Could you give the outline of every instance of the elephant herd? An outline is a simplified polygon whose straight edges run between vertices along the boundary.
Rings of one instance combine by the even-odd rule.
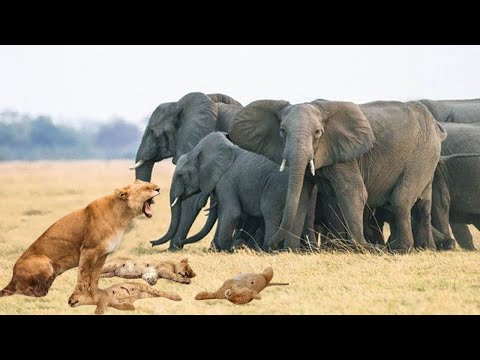
[[[339,239],[346,244],[372,251],[387,246],[390,251],[405,252],[414,249],[453,249],[456,240],[463,249],[475,250],[467,224],[480,228],[480,190],[476,185],[480,175],[480,99],[435,101],[427,100],[405,102],[379,101],[359,105],[349,102],[317,100],[308,103],[294,104],[279,100],[259,100],[244,106],[224,94],[189,93],[178,101],[159,105],[154,111],[144,132],[133,167],[139,180],[150,181],[154,163],[170,157],[176,166],[170,189],[171,221],[166,234],[151,245],[158,245],[170,241],[170,249],[175,250],[204,238],[218,221],[212,245],[216,250],[227,250],[243,245],[267,251],[282,249],[316,248],[321,244],[330,244]],[[198,234],[188,238],[188,231],[209,198],[210,202],[206,223]],[[390,235],[386,242],[383,233],[384,223],[390,225]]]

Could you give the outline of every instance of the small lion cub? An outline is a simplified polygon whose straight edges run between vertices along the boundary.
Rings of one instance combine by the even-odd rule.
[[[196,276],[196,275],[188,263],[188,259],[185,258],[178,262],[170,261],[147,262],[126,258],[117,258],[106,263],[102,270],[101,277],[119,277],[129,279],[143,278],[149,285],[155,285],[158,279],[162,278],[185,284],[189,284],[191,281],[190,279]]]

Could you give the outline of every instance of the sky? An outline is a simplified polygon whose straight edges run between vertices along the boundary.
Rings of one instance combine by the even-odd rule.
[[[228,94],[245,105],[257,99],[283,99],[295,103],[309,101],[319,98],[350,101],[361,103],[377,100],[453,99],[480,98],[480,46],[0,46],[0,112],[5,109],[36,115],[43,114],[52,116],[55,121],[77,122],[87,118],[105,121],[117,116],[140,124],[161,102],[176,101],[189,92],[220,93]]]

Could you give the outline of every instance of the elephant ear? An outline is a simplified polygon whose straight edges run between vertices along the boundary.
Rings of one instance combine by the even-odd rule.
[[[201,192],[209,194],[214,190],[218,182],[223,175],[229,168],[233,162],[235,157],[235,147],[226,137],[225,133],[216,132],[203,139],[201,149],[197,155],[197,166],[199,170],[199,179]]]
[[[375,140],[373,132],[370,124],[358,105],[348,102],[335,102],[316,100],[311,103],[318,107],[324,115],[324,132],[320,138],[318,146],[315,155],[315,166],[317,169],[331,164],[353,160],[363,155],[371,149]]]
[[[215,130],[215,126],[218,114],[217,107],[210,97],[202,93],[197,92],[186,95],[178,101],[177,105],[179,112],[178,121],[176,125],[178,130],[176,147],[172,162],[176,164],[179,157],[184,154],[192,150],[198,143],[204,137]]]
[[[217,93],[215,94],[209,94],[207,95],[213,102],[218,103],[222,103],[230,105],[242,106],[242,104],[229,96],[224,94]]]
[[[245,149],[262,155],[280,164],[282,160],[285,143],[279,132],[281,121],[278,115],[289,103],[281,100],[260,100],[251,103],[239,111],[234,118],[228,132],[233,142],[241,147]]]

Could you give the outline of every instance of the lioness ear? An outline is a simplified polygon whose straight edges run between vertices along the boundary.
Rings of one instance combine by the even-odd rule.
[[[136,179],[134,183],[143,183],[143,181],[139,179]]]
[[[116,196],[120,199],[122,200],[126,200],[128,197],[128,192],[126,190],[120,189],[115,189],[114,191]]]
[[[180,261],[182,263],[186,263],[184,264],[188,263],[188,258],[185,258]]]

